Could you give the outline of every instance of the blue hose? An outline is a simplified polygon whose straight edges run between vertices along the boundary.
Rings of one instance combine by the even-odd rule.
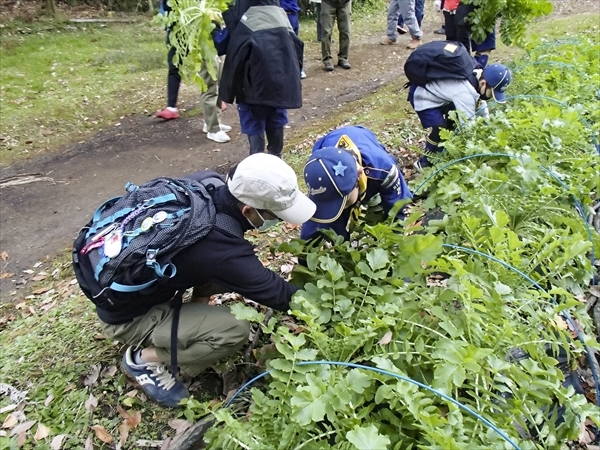
[[[523,95],[507,96],[506,95],[505,100],[523,99],[541,99],[550,101],[560,105],[564,108],[569,108],[569,105],[554,98],[546,96],[541,95],[537,95],[521,94]],[[590,125],[581,115],[578,111],[575,111],[583,125],[590,131],[592,138],[593,143],[597,151],[600,157],[600,145],[593,130]],[[486,106],[479,109],[471,116],[467,119],[469,120],[473,118],[483,111],[488,107],[495,104],[500,104],[497,101],[489,100]],[[461,123],[453,132],[455,135],[462,127]],[[443,154],[444,150],[440,153]]]
[[[596,404],[600,407],[600,384],[598,375],[591,351],[585,343],[583,336],[581,334],[577,325],[566,310],[559,313],[564,316],[576,333],[578,338],[581,342],[586,352],[586,354],[594,380],[596,392]],[[522,277],[540,290],[547,293],[547,291],[540,285],[528,276],[509,264],[491,255],[465,247],[449,244],[441,244],[445,247],[455,249],[485,257],[493,261],[498,263]],[[552,297],[550,297],[554,304],[558,306],[558,302]]]
[[[572,65],[560,62],[552,61],[536,61],[538,62],[533,62],[519,66],[511,70],[513,74],[527,67],[537,65],[552,65],[560,67],[563,67],[571,69],[575,71],[580,75],[586,78],[589,78],[589,75]]]
[[[539,167],[557,181],[569,194],[575,203],[575,207],[583,219],[588,236],[588,238],[592,245],[590,252],[590,258],[592,269],[595,267],[595,255],[593,238],[591,230],[583,207],[579,201],[571,192],[569,187],[554,173],[542,165],[537,165]],[[449,162],[437,169],[426,178],[412,193],[416,195],[419,190],[431,179],[440,172],[453,165],[462,161],[478,157],[506,157],[516,159],[520,158],[516,155],[513,155],[501,153],[482,153],[480,154],[469,155]],[[596,276],[592,272],[592,283],[593,285],[597,284]]]
[[[393,377],[400,380],[405,381],[427,390],[439,396],[457,406],[485,424],[497,433],[516,450],[520,450],[520,447],[514,442],[501,430],[489,421],[473,410],[449,396],[431,387],[410,378],[388,371],[374,367],[371,367],[359,364],[333,361],[311,361],[297,363],[297,365],[335,365],[368,370]],[[249,381],[242,386],[238,390],[225,405],[227,408],[241,392],[256,381],[271,373],[271,369],[262,373]]]
[[[532,52],[538,49],[549,47],[554,47],[562,45],[577,45],[583,43],[582,39],[576,38],[572,38],[568,39],[559,39],[553,42],[542,44],[535,47],[531,49],[526,53],[529,58]]]

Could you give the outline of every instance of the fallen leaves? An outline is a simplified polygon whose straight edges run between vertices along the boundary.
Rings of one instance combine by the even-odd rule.
[[[141,411],[137,411],[133,410],[129,411],[124,410],[121,406],[117,406],[117,410],[120,416],[124,419],[119,428],[120,437],[119,442],[119,446],[123,447],[129,435],[130,430],[135,429],[141,422]]]
[[[2,428],[7,429],[11,429],[17,425],[18,423],[18,418],[13,414],[9,414],[4,421],[2,425]]]
[[[65,439],[66,435],[62,434],[60,434],[53,438],[53,439],[50,446],[52,450],[60,450],[61,447],[64,439]]]
[[[49,436],[50,432],[51,431],[49,427],[47,427],[40,423],[37,428],[34,438],[37,441],[42,440]]]
[[[87,387],[91,387],[95,386],[100,375],[101,368],[101,364],[93,364],[90,368],[87,374],[81,377],[80,381],[83,385]]]
[[[111,444],[113,442],[113,438],[108,432],[105,428],[104,426],[98,424],[91,427],[95,434],[98,439],[107,444]]]
[[[175,430],[176,434],[177,435],[178,435],[188,429],[192,424],[192,423],[186,420],[182,419],[174,419],[170,421],[169,420],[168,424],[171,428]]]
[[[31,421],[26,421],[16,426],[11,430],[10,435],[11,436],[25,432],[31,428],[36,422],[35,420],[29,420]]]
[[[7,252],[5,251],[4,251],[0,254],[0,258],[4,261],[6,262],[8,260],[9,256]]]
[[[84,405],[86,409],[89,413],[92,413],[95,408],[97,407],[98,403],[98,399],[92,394],[90,394],[89,398],[85,401]]]

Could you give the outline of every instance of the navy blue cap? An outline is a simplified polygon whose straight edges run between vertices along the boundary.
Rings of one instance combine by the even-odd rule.
[[[344,209],[347,197],[357,185],[358,177],[357,161],[349,152],[343,149],[332,147],[328,147],[313,151],[304,169],[304,178],[309,191],[307,196],[318,206],[311,220],[323,223],[331,223],[338,219]]]
[[[493,64],[486,67],[483,72],[482,77],[486,82],[488,87],[492,89],[493,97],[497,102],[501,103],[505,102],[505,93],[504,93],[511,81],[511,72],[507,67],[501,64]]]

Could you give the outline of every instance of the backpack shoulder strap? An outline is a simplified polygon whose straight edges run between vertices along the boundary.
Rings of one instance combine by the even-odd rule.
[[[240,238],[243,238],[244,232],[240,223],[235,219],[227,214],[218,212],[216,215],[215,227],[227,232]]]

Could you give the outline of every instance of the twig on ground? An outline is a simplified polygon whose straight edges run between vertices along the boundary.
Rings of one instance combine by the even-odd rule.
[[[0,188],[2,188],[19,185],[27,184],[40,181],[47,181],[52,183],[63,182],[65,181],[55,181],[53,178],[44,176],[44,173],[34,173],[30,174],[26,174],[13,176],[4,178],[0,180]]]
[[[115,19],[83,18],[82,19],[74,18],[75,19],[71,19],[68,21],[75,23],[133,23],[136,21],[133,19]]]
[[[244,353],[244,362],[249,362],[252,352],[259,340],[262,331],[260,327],[259,327],[255,334],[254,338]],[[273,315],[273,311],[270,307],[265,315],[265,318],[263,322],[265,326]]]

